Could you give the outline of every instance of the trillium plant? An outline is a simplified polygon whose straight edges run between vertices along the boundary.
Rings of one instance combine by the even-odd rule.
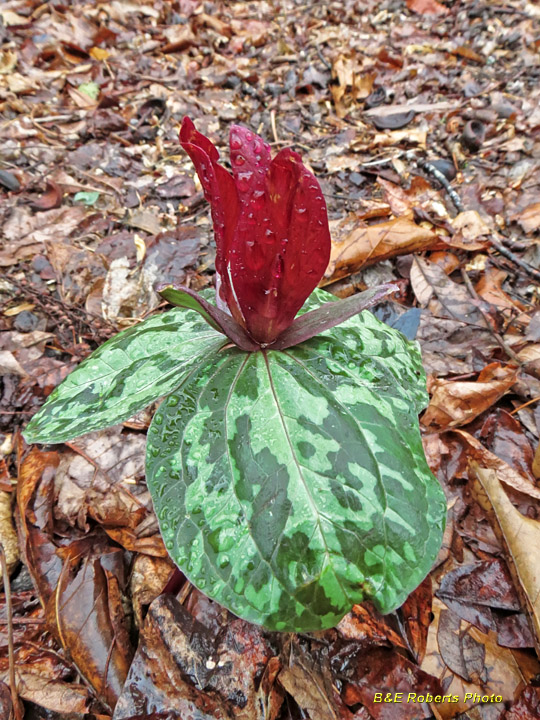
[[[428,400],[418,346],[364,310],[396,290],[390,283],[339,301],[317,287],[327,266],[331,247],[325,202],[318,182],[293,150],[283,148],[272,160],[269,146],[245,127],[233,126],[230,133],[231,173],[220,163],[218,151],[187,117],[181,126],[180,141],[195,165],[206,199],[210,202],[217,249],[215,297],[173,284],[158,287],[161,296],[177,307],[149,318],[113,337],[85,360],[53,393],[25,430],[27,442],[57,443],[121,422],[154,401],[162,398],[148,432],[146,476],[165,544],[175,563],[195,586],[240,617],[278,631],[312,631],[333,626],[357,603],[369,598],[383,614],[398,608],[428,573],[440,548],[445,515],[444,494],[425,462],[417,416]]]

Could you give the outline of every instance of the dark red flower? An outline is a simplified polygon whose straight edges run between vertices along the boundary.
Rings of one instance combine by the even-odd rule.
[[[313,174],[305,168],[299,155],[290,149],[283,149],[271,160],[269,145],[245,127],[233,125],[230,132],[232,175],[220,164],[218,151],[208,138],[198,132],[190,118],[184,118],[180,133],[180,142],[193,161],[207,199],[211,205],[216,244],[217,302],[222,310],[229,310],[234,318],[256,342],[262,345],[271,344],[293,321],[298,311],[319,282],[328,264],[331,244],[325,203],[319,184]]]

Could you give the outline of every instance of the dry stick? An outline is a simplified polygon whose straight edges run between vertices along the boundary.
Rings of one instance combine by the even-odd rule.
[[[453,189],[445,175],[438,170],[435,166],[428,162],[423,161],[419,161],[419,166],[438,180],[445,190],[450,198],[456,209],[460,213],[464,211],[464,206],[457,192]],[[520,258],[491,236],[490,241],[493,248],[524,271],[538,282],[540,282],[540,272],[536,269]]]
[[[9,679],[13,709],[15,720],[22,720],[18,698],[16,682],[14,652],[13,634],[12,613],[13,615],[12,605],[10,581],[4,547],[0,541],[0,559],[2,570],[4,589],[6,600],[7,629],[8,639],[9,675]]]
[[[444,188],[458,212],[460,213],[464,211],[464,207],[458,194],[452,187],[445,175],[436,168],[433,164],[423,161],[419,161],[419,166],[434,177]]]
[[[276,119],[275,110],[271,110],[271,126],[275,143],[279,143],[280,141],[277,132],[276,123]]]
[[[537,396],[517,407],[512,411],[508,414],[513,415],[532,404],[537,402],[540,400],[540,396]]]

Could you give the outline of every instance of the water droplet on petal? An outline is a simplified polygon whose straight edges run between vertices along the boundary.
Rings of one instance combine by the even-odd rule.
[[[273,245],[275,237],[275,235],[274,231],[268,228],[265,232],[265,244],[269,245]]]
[[[241,155],[236,155],[233,159],[234,164],[241,166],[245,164],[245,158]]]
[[[284,268],[284,262],[282,257],[279,253],[274,260],[273,270],[272,274],[275,279],[281,278]]]
[[[230,145],[232,149],[239,149],[242,147],[242,143],[239,137],[235,135],[234,134],[231,138]]]

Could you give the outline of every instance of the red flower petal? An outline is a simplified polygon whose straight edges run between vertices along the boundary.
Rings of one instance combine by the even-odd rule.
[[[237,222],[239,211],[239,204],[235,181],[228,171],[218,163],[219,153],[210,140],[196,130],[190,118],[184,117],[180,132],[180,143],[193,162],[202,185],[205,197],[211,204],[212,215],[216,245],[217,299],[220,309],[232,313],[238,323],[245,324],[233,294],[229,281],[224,279],[227,275],[226,260]]]
[[[247,128],[232,125],[230,137],[233,177],[218,163],[219,155],[213,144],[195,128],[187,117],[183,122],[180,137],[182,145],[193,160],[207,199],[211,202],[217,249],[216,259],[218,304],[222,309],[225,302],[236,321],[245,327],[256,342],[269,345],[293,322],[297,312],[322,277],[328,263],[330,252],[330,238],[325,204],[318,181],[302,164],[300,156],[291,150],[282,150],[271,162],[269,146]]]
[[[270,164],[265,185],[264,202],[260,209],[242,204],[237,228],[230,250],[231,276],[236,296],[250,334],[260,343],[271,343],[293,320],[297,312],[317,285],[327,266],[330,254],[330,237],[325,202],[319,185],[313,174],[304,167],[298,154],[288,149],[281,151]],[[249,219],[255,219],[254,225],[247,224]]]

